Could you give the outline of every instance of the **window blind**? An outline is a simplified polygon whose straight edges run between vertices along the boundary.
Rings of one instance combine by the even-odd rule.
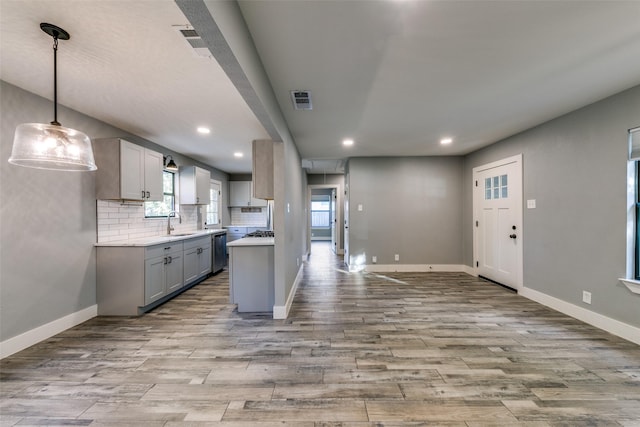
[[[629,160],[640,160],[640,127],[629,129]]]

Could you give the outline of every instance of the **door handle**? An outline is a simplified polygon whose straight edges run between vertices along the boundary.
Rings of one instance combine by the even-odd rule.
[[[515,234],[511,234],[508,236],[512,239],[516,239],[517,237],[517,235]]]

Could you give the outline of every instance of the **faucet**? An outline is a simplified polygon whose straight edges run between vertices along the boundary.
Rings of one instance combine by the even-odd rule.
[[[171,225],[171,221],[170,221],[172,213],[173,214],[175,218],[176,214],[176,211],[170,211],[167,216],[167,235],[170,235],[171,231],[175,229]]]

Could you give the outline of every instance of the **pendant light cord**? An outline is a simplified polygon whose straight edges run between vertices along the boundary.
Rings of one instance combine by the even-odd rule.
[[[53,37],[54,41],[53,45],[54,57],[54,120],[50,123],[53,125],[61,126],[57,119],[57,56],[58,38],[56,33]]]

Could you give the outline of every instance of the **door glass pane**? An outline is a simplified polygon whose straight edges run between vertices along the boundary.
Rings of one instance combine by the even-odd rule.
[[[500,197],[500,189],[501,188],[498,187],[494,188],[494,197],[495,199],[499,199]]]
[[[506,186],[501,188],[502,192],[501,197],[504,198],[508,198],[508,189]]]
[[[485,198],[486,200],[490,200],[491,199],[491,195],[492,193],[490,188],[487,188],[485,191]]]
[[[494,187],[498,187],[500,186],[499,181],[499,177],[497,176],[495,177],[493,177],[493,185]]]

